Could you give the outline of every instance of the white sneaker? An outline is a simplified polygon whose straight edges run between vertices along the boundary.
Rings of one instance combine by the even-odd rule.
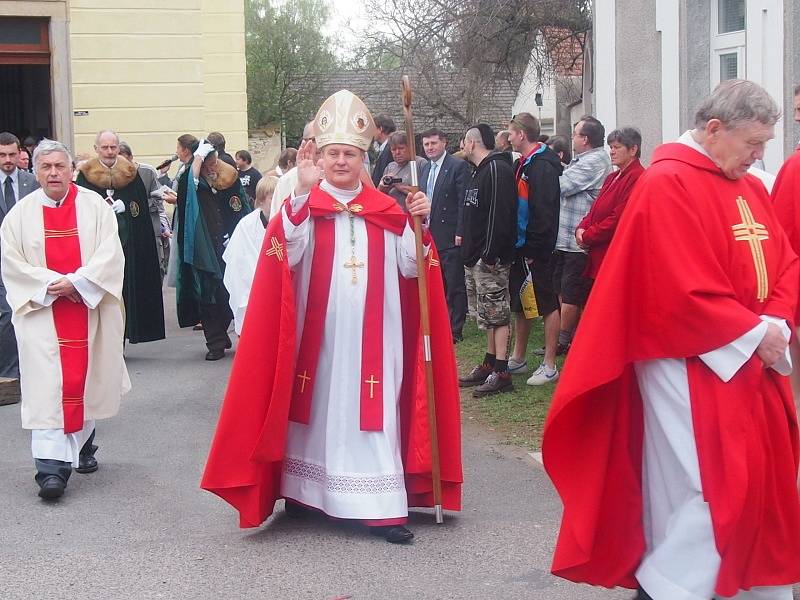
[[[518,361],[512,358],[508,359],[508,372],[512,374],[518,374],[525,373],[528,371],[527,360]]]
[[[551,369],[542,363],[526,382],[529,385],[536,386],[554,382],[558,379],[559,375],[558,369],[554,367]]]

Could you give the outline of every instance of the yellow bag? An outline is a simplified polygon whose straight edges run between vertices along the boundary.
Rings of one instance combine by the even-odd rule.
[[[526,277],[520,289],[519,293],[524,315],[526,319],[532,319],[538,317],[539,315],[538,309],[535,297],[532,276],[526,261],[522,259],[526,273]]]

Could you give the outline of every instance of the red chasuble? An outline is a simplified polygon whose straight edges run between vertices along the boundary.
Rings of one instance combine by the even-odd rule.
[[[730,343],[760,323],[758,315],[773,315],[793,322],[798,292],[798,265],[761,182],[749,175],[737,181],[727,180],[711,160],[683,144],[665,144],[656,151],[652,165],[638,180],[589,301],[560,380],[545,426],[543,445],[544,464],[564,503],[564,513],[553,563],[553,574],[572,580],[606,586],[636,587],[635,573],[645,550],[642,516],[642,403],[633,365],[637,361],[667,358],[686,358],[694,429],[704,496],[709,504],[717,549],[722,559],[715,593],[728,597],[754,586],[773,586],[800,582],[800,502],[797,489],[798,427],[788,381],[753,355],[727,384],[721,381],[697,356]]]
[[[798,148],[794,155],[787,160],[780,171],[772,190],[772,197],[774,209],[777,217],[786,232],[794,252],[800,255],[800,148]],[[800,304],[795,319],[795,323],[800,323]]]
[[[375,308],[382,306],[384,230],[401,235],[409,219],[391,197],[367,187],[346,206],[316,187],[300,213],[290,217],[296,224],[309,216],[314,219],[315,240],[307,310],[299,352],[296,337],[296,301],[288,261],[281,213],[270,221],[254,279],[247,313],[201,487],[220,496],[239,511],[241,527],[257,527],[272,513],[275,501],[280,497],[280,482],[289,420],[307,422],[311,401],[310,384],[314,379],[328,298],[334,242],[332,224],[326,216],[346,210],[367,223],[369,256],[367,294],[361,372],[361,430],[382,430],[382,404],[378,399],[379,386],[368,382],[381,381],[383,315]],[[401,448],[409,506],[433,506],[431,474],[431,448],[428,430],[423,348],[420,327],[417,279],[406,279],[398,273],[403,326],[402,348],[404,369],[400,395]],[[461,510],[460,408],[455,359],[437,254],[433,245],[427,259],[431,339],[444,509]]]
[[[84,421],[84,394],[88,363],[88,308],[81,302],[76,303],[64,297],[58,297],[51,306],[58,341],[62,374],[62,397],[64,432],[71,433],[82,430]],[[68,194],[59,208],[43,207],[44,238],[47,269],[63,274],[73,273],[82,266],[80,245],[78,232],[76,204],[77,187],[71,183]]]
[[[637,158],[623,170],[611,173],[606,179],[597,198],[589,212],[580,223],[577,228],[584,228],[583,240],[590,247],[588,253],[588,260],[584,275],[593,279],[596,278],[602,263],[634,185],[644,171],[643,167]]]

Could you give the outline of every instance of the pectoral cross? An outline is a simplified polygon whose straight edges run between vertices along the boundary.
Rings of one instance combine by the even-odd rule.
[[[376,384],[380,384],[380,381],[375,379],[374,375],[371,375],[369,379],[368,380],[364,380],[364,383],[369,384],[370,388],[370,399],[374,399],[374,387]]]
[[[761,242],[770,238],[765,226],[755,221],[749,206],[744,198],[739,196],[736,201],[741,216],[742,222],[731,227],[734,233],[734,238],[738,241],[748,241],[754,263],[757,282],[757,299],[762,303],[768,296],[768,278],[763,249]]]
[[[348,269],[352,269],[352,283],[356,284],[358,280],[356,268],[364,268],[364,262],[359,262],[354,253],[349,260],[342,265]]]
[[[304,393],[306,383],[311,380],[311,377],[307,375],[307,370],[303,370],[305,371],[301,374],[297,375],[297,377],[301,380],[301,384],[300,394]]]

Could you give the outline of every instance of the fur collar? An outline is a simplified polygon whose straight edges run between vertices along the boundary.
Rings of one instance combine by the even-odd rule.
[[[99,188],[106,189],[121,189],[125,187],[133,181],[137,174],[137,169],[135,165],[121,156],[117,156],[117,161],[114,166],[109,168],[101,162],[99,158],[94,158],[87,161],[81,165],[80,170],[83,174],[89,183]]]
[[[226,190],[239,181],[239,174],[238,170],[218,158],[217,169],[217,178],[208,181],[212,188],[218,191]]]

